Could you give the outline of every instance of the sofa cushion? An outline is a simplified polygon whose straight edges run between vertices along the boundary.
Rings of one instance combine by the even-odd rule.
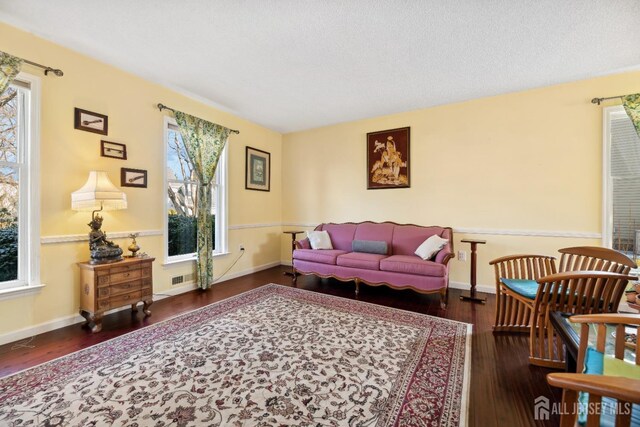
[[[330,237],[327,231],[307,231],[307,237],[309,240],[312,249],[334,249],[332,245]]]
[[[433,235],[428,238],[416,249],[415,254],[424,260],[428,260],[433,258],[449,241],[448,239],[444,239],[437,235]]]
[[[388,223],[380,223],[365,222],[358,224],[353,240],[383,241],[387,243],[387,248],[391,248],[392,239],[394,231],[395,224],[387,222]]]
[[[352,248],[353,252],[357,252],[375,254],[379,254],[384,255],[388,254],[388,247],[387,242],[383,241],[357,240],[352,241]]]
[[[386,271],[429,276],[443,277],[446,273],[446,267],[445,265],[423,260],[417,256],[413,255],[394,255],[380,260],[380,270]]]
[[[412,225],[396,225],[394,229],[391,253],[395,255],[413,255],[416,250],[425,240],[433,235],[437,235],[447,239],[451,238],[447,235],[443,235],[446,229],[434,226],[428,227],[424,227]]]
[[[336,264],[340,266],[366,269],[373,270],[379,270],[379,264],[382,259],[386,258],[386,255],[366,253],[352,252],[337,257]]]
[[[293,258],[296,259],[326,264],[336,265],[336,258],[348,252],[334,249],[332,250],[328,250],[300,249],[296,249],[293,253]]]
[[[351,252],[352,248],[352,243],[357,225],[348,223],[346,224],[323,224],[321,228],[329,233],[334,249],[342,250],[346,252]]]

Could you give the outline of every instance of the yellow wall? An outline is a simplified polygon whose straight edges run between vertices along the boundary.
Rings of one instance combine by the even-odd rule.
[[[41,118],[41,235],[46,237],[86,233],[89,216],[86,212],[75,212],[70,209],[70,194],[85,182],[90,169],[106,170],[113,183],[119,185],[120,167],[148,169],[148,189],[124,188],[128,198],[128,210],[104,213],[106,233],[113,232],[163,229],[163,169],[163,114],[154,107],[158,102],[240,131],[229,138],[229,247],[231,254],[215,258],[214,274],[221,274],[239,256],[238,245],[243,243],[247,251],[229,274],[244,272],[280,261],[281,229],[281,178],[282,138],[280,134],[204,104],[100,62],[6,25],[0,23],[0,50],[37,62],[62,68],[65,77],[42,76],[42,70],[25,65],[24,71],[42,77]],[[39,294],[0,301],[0,335],[79,313],[79,273],[75,263],[89,258],[87,242],[41,244],[41,279],[46,286]],[[244,189],[244,158],[246,144],[271,153],[271,192],[248,191]],[[163,236],[150,236],[137,239],[142,250],[155,257],[154,272],[154,291],[158,293],[171,289],[171,277],[194,271],[193,262],[163,267]],[[105,114],[109,116],[109,135],[104,136],[73,129],[74,106]],[[100,139],[127,144],[128,160],[124,161],[99,157]],[[270,227],[238,229],[234,226],[248,224],[276,224]],[[115,241],[126,248],[130,239],[120,239]]]
[[[568,238],[500,235],[509,232],[541,231],[601,233],[602,108],[588,102],[594,97],[638,92],[640,88],[640,73],[633,72],[543,88],[341,124],[284,135],[283,142],[283,220],[284,224],[313,224],[330,221],[338,222],[367,220],[449,226],[467,229],[491,229],[493,234],[474,235],[455,233],[455,248],[469,250],[468,245],[459,243],[462,237],[486,238],[488,244],[479,248],[478,284],[493,286],[494,280],[487,261],[502,255],[525,252],[556,254],[557,248],[575,245],[600,245],[599,238]],[[366,132],[411,126],[411,188],[367,191],[366,186]],[[451,281],[469,283],[469,263],[455,260],[452,265]],[[291,260],[288,248],[282,248],[282,260]]]
[[[43,237],[87,233],[88,215],[70,210],[70,193],[82,185],[90,169],[105,169],[114,183],[118,183],[120,166],[149,170],[148,189],[125,189],[129,202],[128,210],[105,213],[105,230],[109,232],[163,229],[163,115],[154,106],[160,102],[242,132],[230,137],[229,172],[229,254],[215,259],[216,275],[224,271],[238,255],[239,243],[248,250],[229,274],[237,274],[290,259],[290,239],[281,229],[302,228],[300,224],[369,220],[448,225],[458,229],[489,229],[489,234],[455,234],[455,249],[469,249],[458,240],[465,237],[480,237],[489,241],[479,252],[479,284],[492,286],[493,278],[487,262],[494,257],[519,252],[554,253],[559,247],[599,243],[599,239],[528,236],[530,231],[601,233],[601,167],[602,109],[589,103],[590,98],[639,91],[640,72],[628,73],[331,126],[307,131],[282,135],[9,26],[0,23],[0,50],[63,69],[65,77],[42,77],[41,174],[41,233]],[[86,242],[41,244],[41,275],[46,287],[38,294],[0,301],[0,336],[76,314],[79,306],[79,274],[75,263],[89,258]],[[411,189],[366,191],[365,175],[365,135],[369,131],[411,126]],[[124,161],[99,157],[99,135],[73,130],[74,106],[109,115],[109,140],[127,144],[129,159]],[[246,144],[272,153],[271,193],[244,190],[244,151]],[[171,277],[193,271],[192,263],[163,266],[163,236],[139,237],[142,250],[157,258],[154,268],[155,293],[169,292]],[[452,282],[468,282],[468,263],[452,261]],[[41,76],[41,70],[25,67],[25,71]],[[516,231],[524,236],[501,235]],[[116,241],[126,246],[127,238]]]

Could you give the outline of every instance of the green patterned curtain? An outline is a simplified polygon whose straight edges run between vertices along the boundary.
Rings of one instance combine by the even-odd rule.
[[[640,93],[635,94],[622,96],[623,106],[627,114],[632,121],[638,135],[640,138]]]
[[[9,94],[5,95],[4,93],[16,76],[20,71],[23,61],[22,59],[21,59],[0,51],[0,107],[4,106],[7,103],[14,97],[16,93]]]
[[[229,136],[230,129],[218,125],[181,112],[175,111],[175,117],[181,133],[187,154],[192,164],[200,184],[198,190],[197,227],[197,276],[198,284],[201,289],[208,289],[213,282],[213,262],[212,253],[214,249],[214,244],[212,236],[211,187],[215,174],[220,156]]]

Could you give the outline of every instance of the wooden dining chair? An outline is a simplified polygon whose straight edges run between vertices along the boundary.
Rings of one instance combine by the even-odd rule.
[[[535,281],[540,278],[558,272],[584,270],[606,271],[627,274],[636,264],[623,254],[608,248],[585,246],[564,248],[559,250],[561,257],[556,267],[556,257],[539,255],[512,255],[499,258],[489,262],[494,266],[496,286],[496,314],[493,328],[494,332],[529,332],[531,323],[531,314],[535,297],[539,286]]]
[[[563,368],[565,363],[564,344],[552,325],[550,319],[550,313],[554,311],[575,314],[589,314],[616,313],[629,280],[635,280],[635,277],[623,274],[600,271],[569,271],[561,273],[557,273],[538,279],[539,286],[534,303],[531,317],[529,362],[535,365],[556,368]]]
[[[620,376],[623,372],[615,372],[616,367],[620,366],[620,362],[606,362],[605,347],[607,339],[607,325],[614,326],[615,330],[613,357],[618,360],[623,360],[625,351],[625,325],[635,325],[636,333],[640,335],[640,315],[612,314],[598,314],[596,315],[579,315],[570,317],[569,321],[581,324],[580,343],[578,358],[578,366],[581,371],[587,365],[586,373],[552,373],[547,375],[547,380],[550,385],[563,389],[561,420],[561,427],[575,426],[578,419],[579,392],[588,393],[588,409],[586,413],[586,426],[612,425],[610,418],[614,418],[611,408],[617,408],[615,416],[615,425],[621,427],[635,425],[640,422],[640,406],[631,407],[640,404],[640,379],[627,376]],[[597,327],[596,340],[595,353],[589,350],[589,341],[590,327],[593,323]],[[635,350],[635,369],[628,370],[640,371],[640,347],[636,342]],[[590,372],[597,369],[602,365],[602,372]],[[587,360],[593,357],[595,362]],[[607,368],[612,365],[612,369]]]

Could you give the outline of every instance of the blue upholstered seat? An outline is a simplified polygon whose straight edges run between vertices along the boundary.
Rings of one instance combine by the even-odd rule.
[[[540,285],[534,280],[522,279],[514,279],[500,278],[501,282],[508,288],[514,292],[524,297],[532,300],[535,299],[538,289]]]
[[[629,364],[624,375],[616,371],[616,366],[626,363],[605,355],[589,345],[587,348],[583,373],[594,375],[605,375],[624,376],[636,379],[640,379],[640,366]],[[607,397],[603,397],[600,409],[601,410],[600,427],[614,427],[617,408],[617,400]],[[579,409],[578,426],[585,426],[587,419],[587,407],[589,399],[588,393],[580,391],[578,401],[581,406]],[[640,427],[640,405],[633,403],[631,417],[631,427]],[[608,357],[610,364],[605,361]]]

